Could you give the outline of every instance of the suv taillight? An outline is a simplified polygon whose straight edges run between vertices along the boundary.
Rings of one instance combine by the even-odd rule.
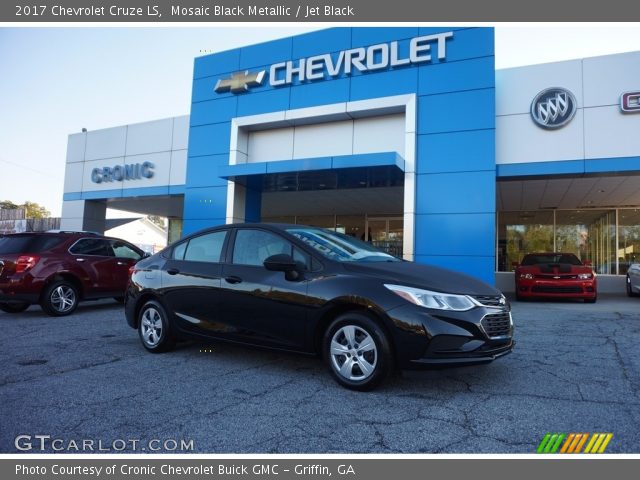
[[[27,255],[21,255],[16,261],[15,265],[16,273],[22,273],[28,271],[36,265],[40,258],[39,256]]]

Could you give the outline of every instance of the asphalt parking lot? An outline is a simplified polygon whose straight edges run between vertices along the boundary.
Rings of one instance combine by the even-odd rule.
[[[640,299],[601,297],[596,305],[570,302],[515,302],[513,307],[518,345],[513,353],[487,366],[405,373],[371,393],[356,393],[337,386],[317,359],[220,344],[207,345],[188,343],[168,354],[154,355],[144,352],[135,332],[126,325],[121,306],[109,301],[82,304],[72,317],[50,318],[36,306],[17,316],[0,312],[2,335],[0,339],[0,452],[16,452],[15,437],[29,434],[34,453],[41,450],[35,435],[48,435],[61,441],[54,446],[65,448],[92,439],[94,448],[119,450],[126,441],[125,450],[149,451],[148,446],[180,452],[172,442],[193,441],[193,451],[203,453],[533,453],[546,432],[613,432],[607,453],[639,453],[640,445]],[[52,451],[51,440],[44,440],[47,451]]]

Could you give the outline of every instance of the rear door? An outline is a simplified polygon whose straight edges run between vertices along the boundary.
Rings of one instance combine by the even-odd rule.
[[[285,238],[275,232],[254,228],[236,229],[230,261],[224,265],[221,294],[222,309],[225,323],[232,327],[231,334],[240,341],[296,350],[304,350],[307,313],[310,304],[307,296],[308,282],[306,275],[295,281],[286,280],[284,272],[270,271],[264,267],[263,262],[269,256],[282,253],[293,255],[294,259],[308,266],[310,258]]]
[[[178,325],[182,329],[203,334],[224,336],[227,329],[220,316],[220,293],[222,266],[228,233],[226,229],[202,234],[177,244],[172,250],[171,255],[163,268],[162,277],[162,288],[164,300],[174,314]]]
[[[105,296],[116,296],[119,291],[121,295],[123,290],[117,281],[115,273],[117,260],[112,249],[108,239],[96,237],[81,238],[71,246],[69,250],[72,257],[72,261],[81,268],[84,273],[83,283],[85,284],[85,295],[88,297]]]
[[[113,271],[114,281],[115,286],[122,295],[124,294],[128,280],[128,274],[129,268],[137,263],[142,258],[144,254],[141,250],[125,241],[117,239],[111,239],[109,242],[115,258],[115,263]]]

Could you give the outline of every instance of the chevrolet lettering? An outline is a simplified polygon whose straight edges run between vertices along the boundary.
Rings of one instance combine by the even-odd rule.
[[[404,53],[399,41],[395,41],[341,51],[336,54],[323,54],[300,59],[293,61],[279,62],[271,65],[269,69],[269,86],[276,87],[292,84],[296,78],[299,82],[323,80],[327,77],[332,78],[340,75],[351,76],[355,71],[366,72],[423,63],[432,61],[434,56],[439,60],[445,60],[447,40],[453,38],[453,32],[446,32],[426,36],[416,37],[409,41],[408,52]],[[262,85],[262,80],[266,74],[266,70],[255,72],[248,71],[235,73],[225,79],[219,79],[214,89],[218,94],[229,91],[236,93],[247,91],[251,87]]]

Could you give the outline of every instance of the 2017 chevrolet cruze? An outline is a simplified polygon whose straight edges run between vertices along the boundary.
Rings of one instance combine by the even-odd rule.
[[[185,238],[161,252],[139,262],[133,267],[126,297],[126,318],[129,325],[138,331],[143,346],[152,353],[170,349],[179,338],[190,338],[204,340],[216,339],[323,356],[336,380],[345,387],[360,390],[372,389],[395,368],[486,363],[510,352],[514,345],[510,307],[504,296],[494,288],[471,277],[440,268],[403,261],[351,237],[323,229],[298,225],[264,224],[235,224],[204,230]]]

